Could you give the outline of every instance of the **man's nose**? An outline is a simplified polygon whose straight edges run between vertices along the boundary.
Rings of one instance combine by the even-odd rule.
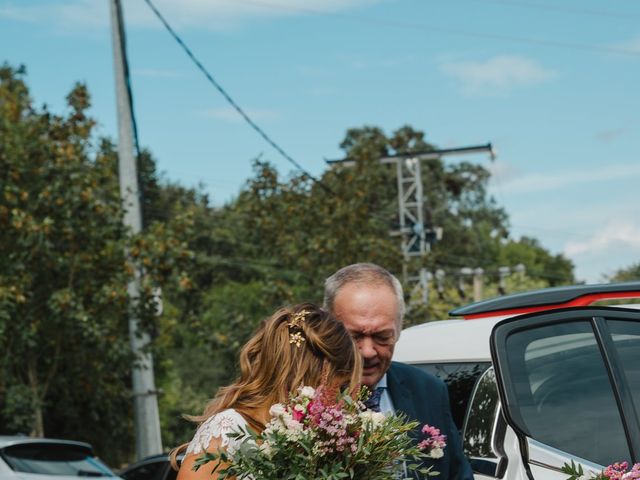
[[[370,359],[376,356],[377,353],[374,347],[375,346],[373,340],[369,337],[363,337],[358,343],[358,347],[361,354],[364,359]]]

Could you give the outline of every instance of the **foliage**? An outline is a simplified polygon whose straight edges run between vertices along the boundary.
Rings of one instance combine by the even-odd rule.
[[[235,250],[250,258],[271,259],[271,271],[264,276],[271,281],[280,280],[296,285],[305,298],[320,301],[323,279],[342,266],[359,261],[367,261],[381,264],[400,276],[403,260],[398,247],[398,238],[390,236],[389,232],[397,229],[397,190],[394,167],[377,162],[380,156],[433,150],[433,146],[424,141],[424,134],[409,127],[403,127],[388,137],[379,129],[372,127],[348,130],[342,145],[347,158],[355,162],[353,167],[335,167],[322,174],[321,183],[314,183],[303,174],[295,174],[282,179],[273,167],[261,160],[255,161],[255,173],[237,199],[225,208],[239,221],[237,230],[242,242]],[[484,268],[487,285],[497,283],[499,266],[526,265],[528,278],[539,280],[539,286],[573,283],[573,264],[561,255],[552,255],[531,238],[509,239],[507,215],[487,194],[489,172],[482,166],[466,162],[446,164],[440,159],[424,160],[422,171],[425,188],[427,227],[443,226],[443,240],[435,243],[430,254],[414,261],[413,268],[444,269],[449,291],[453,293],[462,267]],[[469,299],[455,299],[455,295],[443,295],[427,307],[413,309],[409,314],[408,323],[419,323],[428,318],[445,318],[445,312]]]
[[[97,139],[94,120],[87,115],[91,100],[85,85],[77,84],[67,97],[68,110],[56,115],[44,107],[34,107],[26,82],[24,68],[0,67],[0,389],[0,423],[3,433],[22,432],[91,441],[104,458],[119,462],[130,457],[133,431],[130,390],[131,355],[127,319],[132,306],[125,289],[137,266],[144,270],[140,302],[134,307],[143,329],[152,335],[158,387],[165,393],[159,399],[165,446],[188,440],[193,428],[181,419],[181,413],[199,414],[208,398],[235,376],[236,353],[260,320],[282,304],[306,300],[321,302],[324,278],[346,264],[362,261],[377,262],[401,277],[403,261],[396,238],[388,234],[398,228],[395,168],[377,161],[382,156],[434,150],[423,133],[406,125],[389,135],[371,126],[348,130],[340,146],[355,166],[328,168],[317,184],[298,172],[285,177],[263,158],[254,161],[254,172],[236,199],[215,209],[201,188],[186,188],[159,175],[150,151],[142,151],[139,161],[145,231],[134,238],[122,227],[115,146],[109,139]],[[523,263],[527,272],[506,278],[507,292],[573,282],[572,263],[560,255],[552,255],[533,238],[510,239],[507,215],[486,192],[490,173],[483,166],[466,162],[448,164],[438,159],[423,161],[427,227],[443,226],[444,236],[424,259],[417,259],[412,267],[446,271],[443,289],[438,293],[433,282],[429,305],[411,309],[409,323],[445,318],[450,309],[471,300],[456,289],[461,267],[482,267],[485,271],[485,296],[497,294],[497,268]],[[156,293],[161,287],[163,311],[159,317]]]
[[[402,261],[397,238],[388,234],[397,227],[397,188],[394,167],[378,163],[379,156],[431,150],[435,147],[424,141],[424,134],[405,126],[388,137],[377,127],[350,129],[341,144],[346,157],[355,161],[354,167],[334,167],[325,171],[317,184],[298,172],[285,177],[260,157],[254,163],[254,173],[236,199],[217,209],[202,206],[196,242],[190,241],[190,247],[195,253],[195,271],[188,272],[197,285],[188,310],[181,306],[163,356],[178,373],[163,377],[172,381],[161,384],[166,393],[160,405],[171,412],[165,427],[175,444],[189,440],[193,427],[179,420],[179,412],[199,413],[218,386],[229,382],[234,377],[237,350],[250,336],[257,321],[283,304],[304,300],[321,302],[324,278],[348,263],[367,261],[383,265],[401,277]],[[471,301],[470,287],[463,298],[457,287],[460,268],[466,266],[485,268],[485,297],[498,294],[498,266],[524,263],[528,271],[507,277],[504,290],[512,292],[573,282],[572,263],[564,257],[551,255],[533,239],[509,239],[507,216],[487,194],[488,171],[483,166],[466,163],[448,165],[440,160],[429,160],[423,169],[428,201],[427,216],[432,225],[444,226],[444,238],[422,262],[429,270],[444,269],[446,274],[443,290],[438,293],[433,282],[429,305],[413,307],[406,323],[419,323],[429,319],[448,318],[448,310]],[[172,185],[168,191],[187,204],[198,194]],[[171,215],[172,209],[164,207],[159,210]]]
[[[625,268],[620,269],[609,278],[610,281],[617,282],[636,281],[640,280],[640,262],[638,262],[629,266]]]
[[[18,432],[90,440],[107,459],[129,454],[111,446],[132,444],[130,375],[133,356],[129,346],[128,319],[131,308],[147,330],[155,324],[154,290],[174,278],[174,274],[190,256],[179,239],[190,227],[188,213],[172,219],[171,223],[150,225],[146,234],[133,237],[123,228],[114,148],[109,141],[100,141],[96,147],[92,139],[95,122],[85,114],[90,105],[89,93],[84,85],[77,83],[67,97],[68,111],[65,115],[54,115],[45,108],[34,108],[24,81],[25,71],[5,65],[0,68],[0,185],[0,349],[0,416],[5,433]],[[140,301],[134,305],[128,299],[126,287],[138,265],[145,270]],[[125,250],[130,251],[134,264],[125,258]]]

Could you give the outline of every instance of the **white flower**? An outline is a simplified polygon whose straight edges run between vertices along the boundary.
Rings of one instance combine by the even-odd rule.
[[[374,428],[378,428],[386,420],[386,416],[380,412],[375,412],[370,410],[366,410],[359,413],[360,418],[361,418],[363,423],[369,424]]]
[[[444,453],[443,449],[441,448],[435,447],[437,448],[434,448],[429,452],[428,457],[434,459],[438,459],[443,457]]]
[[[273,457],[274,449],[273,447],[269,441],[265,441],[259,446],[259,450],[269,458]]]
[[[289,416],[285,419],[285,423],[287,430],[296,432],[298,431],[302,431],[303,429],[303,424]]]
[[[315,389],[309,386],[305,386],[300,388],[300,395],[309,398],[313,398],[315,395]]]
[[[275,403],[277,404],[272,405],[269,411],[270,415],[273,417],[280,417],[286,413],[286,409],[284,405],[280,403]]]

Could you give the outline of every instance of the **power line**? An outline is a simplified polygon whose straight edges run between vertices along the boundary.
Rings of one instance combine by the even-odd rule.
[[[213,77],[192,52],[150,0],[144,0],[172,36],[198,68],[227,101],[243,118],[257,133],[281,155],[314,182],[318,184],[331,193],[331,191],[326,185],[312,175],[294,159],[288,154],[257,125],[248,115],[231,97],[226,91]]]
[[[567,13],[573,13],[583,15],[588,15],[600,17],[610,17],[635,21],[640,17],[640,13],[630,12],[619,12],[603,10],[598,10],[579,8],[567,6],[546,4],[519,0],[469,0],[478,3],[485,3],[503,5],[514,7],[519,7],[533,9],[552,11]]]
[[[640,51],[629,49],[570,42],[564,42],[524,37],[520,37],[472,31],[460,29],[449,28],[437,25],[392,20],[349,14],[333,12],[327,12],[311,8],[276,4],[259,0],[234,0],[234,1],[268,8],[334,17],[373,25],[433,32],[439,32],[444,34],[462,36],[472,38],[478,38],[507,41],[518,43],[530,44],[543,46],[577,50],[592,51],[602,53],[612,53],[631,56],[640,57]]]

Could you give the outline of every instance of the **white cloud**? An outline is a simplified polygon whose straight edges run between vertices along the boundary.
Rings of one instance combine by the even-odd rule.
[[[556,76],[556,72],[543,66],[536,61],[525,57],[513,55],[498,55],[484,61],[448,61],[440,64],[441,71],[459,81],[462,85],[463,91],[469,94],[489,94],[504,93],[516,87],[535,85],[548,81]]]
[[[579,279],[583,279],[590,283],[605,281],[619,269],[628,267],[637,262],[640,257],[640,226],[628,218],[636,219],[638,215],[625,218],[619,217],[592,229],[593,235],[585,236],[579,240],[572,240],[565,243],[564,254],[570,257],[576,265],[576,274]]]
[[[49,2],[29,5],[25,2],[8,2],[0,8],[0,17],[29,23],[54,25],[59,28],[64,29],[75,26],[82,26],[85,30],[109,25],[109,2],[90,0],[75,0],[66,2],[53,0]]]
[[[228,122],[239,122],[244,121],[240,114],[236,110],[231,107],[220,107],[209,109],[203,112],[204,116],[211,118]],[[271,120],[280,118],[280,114],[276,111],[265,109],[244,109],[245,113],[253,120]]]
[[[592,236],[583,240],[573,241],[568,241],[564,249],[565,254],[572,256],[584,254],[594,254],[626,248],[629,248],[637,252],[637,256],[640,256],[640,226],[634,224],[629,221],[618,221],[614,222],[610,222],[606,225],[596,229]]]
[[[302,3],[298,0],[154,0],[153,3],[173,27],[179,28],[194,27],[212,30],[227,29],[253,18],[310,15],[337,12],[374,3],[380,0],[306,0]],[[71,27],[82,28],[108,27],[110,19],[108,2],[104,0],[49,0],[44,4],[29,4],[25,1],[13,1],[0,7],[0,16],[14,20],[35,23],[46,23],[65,28]],[[128,26],[161,28],[161,24],[143,0],[123,2],[124,16]]]
[[[550,173],[537,173],[518,176],[514,176],[506,181],[503,177],[500,187],[503,193],[526,193],[547,191],[554,190],[587,183],[617,180],[624,180],[632,178],[640,177],[640,162],[608,165],[596,169],[592,168],[588,168]]]

